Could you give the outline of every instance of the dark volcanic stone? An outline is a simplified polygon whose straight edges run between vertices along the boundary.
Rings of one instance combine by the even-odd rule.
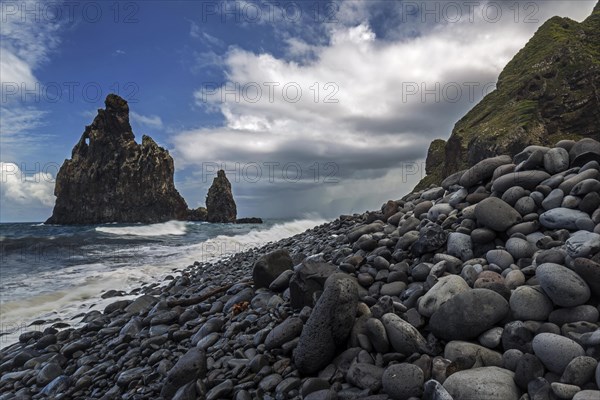
[[[336,267],[330,264],[310,262],[303,262],[295,271],[289,283],[290,295],[290,302],[292,307],[296,310],[302,309],[305,306],[313,307],[313,295],[318,291],[322,291],[327,278],[337,271]]]
[[[191,221],[207,221],[207,209],[204,207],[197,207],[199,208],[188,210],[187,220]]]
[[[582,278],[586,281],[588,285],[592,292],[596,296],[600,296],[600,264],[589,259],[583,258],[577,258],[574,262],[573,270]]]
[[[571,149],[569,153],[570,158],[572,167],[575,166],[581,167],[587,163],[591,161],[598,161],[600,164],[600,143],[594,139],[588,138],[584,138],[576,143]]]
[[[358,289],[355,280],[342,273],[330,276],[326,281],[324,291],[304,327],[297,346],[294,352],[294,362],[299,371],[303,374],[314,374],[331,362],[335,356],[337,349],[345,345],[354,323],[358,301]]]
[[[477,204],[475,208],[475,216],[480,224],[495,231],[504,231],[513,225],[521,221],[521,215],[513,208],[509,204],[498,198],[490,197]]]
[[[292,317],[287,319],[270,331],[265,340],[265,348],[269,350],[280,347],[285,343],[293,339],[299,335],[302,331],[303,327],[303,323],[301,319],[296,317]]]
[[[263,222],[264,221],[260,218],[256,217],[246,217],[248,218],[244,218],[236,219],[235,223],[238,224],[262,224]]]
[[[446,243],[449,234],[439,225],[435,224],[432,224],[421,229],[417,241],[412,244],[411,251],[415,256],[420,256],[438,249]]]
[[[492,187],[492,191],[503,192],[514,186],[519,186],[531,191],[541,182],[551,177],[549,174],[543,171],[522,171],[520,172],[515,172],[504,175],[494,181]]]
[[[166,381],[160,395],[166,398],[171,398],[177,391],[181,387],[192,380],[205,378],[207,368],[206,359],[206,355],[204,351],[198,348],[192,348],[180,357],[176,364],[169,370]]]
[[[57,174],[55,189],[56,201],[53,214],[45,223],[52,224],[94,224],[110,222],[135,222],[154,223],[177,219],[182,220],[187,218],[187,204],[175,188],[173,179],[174,169],[173,160],[167,150],[160,147],[148,136],[143,136],[141,145],[136,143],[129,121],[129,107],[125,100],[111,93],[106,99],[104,110],[100,109],[92,124],[87,126],[79,141],[73,149],[71,159],[65,161]]]
[[[543,290],[556,305],[563,307],[574,307],[585,303],[590,298],[590,288],[582,278],[575,272],[559,264],[545,263],[538,266],[536,270],[536,276]]]
[[[528,383],[538,377],[543,377],[545,370],[543,365],[539,359],[532,354],[524,354],[517,363],[517,367],[515,373],[515,382],[522,390],[527,391]]]
[[[280,249],[263,256],[254,264],[253,271],[253,280],[256,288],[268,288],[271,283],[282,273],[293,268],[293,262],[288,251],[284,249]]]
[[[491,178],[495,169],[502,165],[510,164],[512,162],[512,158],[507,155],[503,155],[485,159],[479,162],[465,172],[460,178],[459,183],[462,186],[468,188],[481,181]]]
[[[502,296],[495,292],[487,289],[473,289],[473,290],[462,292],[453,297],[441,306],[431,317],[429,327],[431,331],[435,336],[447,340],[470,339],[478,336],[506,317],[509,310],[509,306],[507,301]]]
[[[233,223],[236,221],[237,211],[236,204],[234,200],[231,188],[231,185],[223,170],[219,170],[208,192],[206,200],[207,216],[207,221],[215,223]]]

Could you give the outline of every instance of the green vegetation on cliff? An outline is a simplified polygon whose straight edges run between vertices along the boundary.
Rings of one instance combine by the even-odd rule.
[[[419,183],[417,190],[434,183],[438,184],[445,177],[455,172],[473,165],[482,159],[500,154],[514,155],[530,144],[551,145],[563,139],[579,139],[587,136],[600,141],[600,3],[598,3],[590,17],[579,23],[568,18],[554,17],[544,23],[526,45],[507,65],[499,77],[496,90],[489,94],[460,120],[456,124],[448,141],[444,144],[437,140],[432,143],[428,156],[427,164],[431,166],[427,171],[428,176]],[[439,156],[442,145],[444,157]],[[435,160],[430,161],[429,156],[434,154]]]

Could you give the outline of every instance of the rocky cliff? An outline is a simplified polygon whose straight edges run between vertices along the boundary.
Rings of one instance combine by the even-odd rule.
[[[87,126],[79,141],[72,150],[72,157],[64,162],[59,171],[56,179],[55,194],[57,198],[52,216],[45,222],[53,224],[91,224],[111,222],[134,222],[153,223],[176,219],[187,219],[187,205],[176,189],[173,182],[174,167],[173,160],[168,151],[160,147],[149,136],[143,136],[141,144],[136,143],[129,121],[129,108],[127,102],[119,96],[112,94],[106,98],[105,109],[100,109],[92,124]]]
[[[209,222],[228,223],[236,221],[237,209],[233,196],[230,183],[223,170],[219,170],[208,192],[206,200],[207,220]]]
[[[568,18],[554,17],[544,23],[521,51],[512,59],[499,76],[496,90],[489,94],[456,124],[448,141],[434,140],[428,153],[426,165],[427,177],[420,182],[417,189],[440,183],[443,178],[469,167],[486,158],[501,154],[515,155],[529,145],[553,145],[562,139],[579,139],[587,137],[600,141],[600,2],[591,14],[582,24]]]

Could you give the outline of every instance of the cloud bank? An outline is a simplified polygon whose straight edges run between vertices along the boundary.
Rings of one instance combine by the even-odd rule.
[[[329,216],[376,207],[388,198],[397,198],[409,191],[423,174],[423,159],[431,139],[448,137],[455,122],[494,88],[498,76],[502,69],[547,18],[557,14],[581,19],[588,15],[595,2],[573,11],[560,2],[548,2],[532,12],[524,7],[517,14],[506,5],[495,15],[490,4],[481,1],[471,12],[463,8],[461,17],[439,8],[423,17],[424,10],[408,10],[405,2],[341,2],[334,23],[312,31],[324,34],[326,39],[303,36],[283,36],[286,50],[283,56],[231,47],[222,56],[226,72],[226,83],[205,82],[193,92],[197,108],[221,113],[224,120],[223,126],[186,130],[173,137],[174,152],[178,167],[198,170],[196,177],[183,182],[184,192],[206,188],[211,163],[227,166],[243,178],[234,187],[244,199],[242,207],[263,215],[288,216],[319,210]],[[287,180],[283,166],[291,162],[304,166],[335,164],[338,184],[326,184],[308,171],[297,183]],[[243,168],[252,164],[263,165],[263,177],[255,182]],[[275,183],[265,178],[265,164],[280,162]],[[288,25],[283,24],[273,29],[279,32]],[[442,6],[444,2],[420,3]]]

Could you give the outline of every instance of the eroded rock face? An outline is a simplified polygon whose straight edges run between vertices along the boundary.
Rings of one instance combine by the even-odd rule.
[[[144,135],[141,144],[136,143],[129,121],[129,108],[127,102],[117,95],[109,94],[105,101],[106,109],[100,109],[92,124],[87,126],[79,141],[72,150],[72,157],[64,162],[57,175],[55,189],[56,201],[52,216],[45,222],[52,224],[92,224],[112,222],[131,222],[154,223],[177,219],[184,220],[187,216],[187,204],[175,188],[173,179],[174,169],[173,159],[166,150],[159,146],[149,137]]]
[[[237,209],[233,196],[230,183],[223,170],[219,170],[208,192],[206,201],[207,215],[207,221],[209,222],[232,223],[236,221]]]

